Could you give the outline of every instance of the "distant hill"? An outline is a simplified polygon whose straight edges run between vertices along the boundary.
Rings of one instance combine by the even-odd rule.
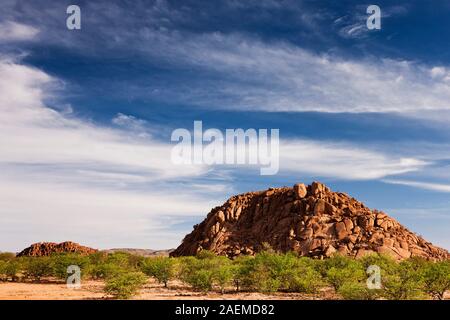
[[[102,252],[110,253],[119,252],[124,252],[136,255],[145,257],[160,256],[169,256],[169,254],[175,249],[159,250],[145,249],[125,248],[114,248],[112,249],[102,250]]]

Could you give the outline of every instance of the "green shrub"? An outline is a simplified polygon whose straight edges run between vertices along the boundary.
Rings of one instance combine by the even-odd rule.
[[[0,281],[6,281],[5,268],[7,262],[0,260]]]
[[[245,267],[249,269],[248,271],[246,282],[253,288],[260,292],[268,293],[277,291],[279,289],[288,282],[288,279],[291,271],[295,266],[297,258],[296,255],[290,253],[284,254],[273,253],[269,251],[264,251],[257,254],[254,259],[247,262],[249,265]]]
[[[344,299],[351,300],[375,300],[379,295],[380,290],[376,289],[369,289],[366,284],[367,283],[361,282],[357,282],[349,281],[343,283],[339,288],[338,292]]]
[[[38,282],[42,280],[40,278],[53,275],[53,261],[48,257],[30,257],[25,260],[24,265],[24,271],[27,278],[31,278]]]
[[[423,286],[424,282],[423,275],[423,262],[419,260],[409,259],[393,265],[390,269],[386,271],[384,275],[382,275],[383,295],[385,298],[395,300],[424,299]]]
[[[135,295],[139,290],[145,283],[147,279],[145,275],[141,272],[134,272],[128,273],[120,273],[110,277],[106,281],[104,291],[108,294],[118,299],[128,299]]]
[[[5,282],[9,279],[14,282],[19,280],[19,272],[20,274],[22,268],[22,264],[19,261],[15,260],[10,260],[12,261],[7,261],[3,266],[3,271],[2,271],[4,278]]]
[[[196,258],[202,260],[202,259],[209,260],[213,259],[217,257],[217,255],[211,251],[207,250],[203,250],[199,252],[198,252],[196,256]]]
[[[199,290],[205,293],[212,289],[213,281],[213,264],[211,259],[204,257],[200,259],[192,257],[187,257],[181,261],[182,265],[181,267],[180,278],[186,283],[192,286],[195,290]]]
[[[440,262],[432,263],[428,263],[423,269],[423,275],[424,287],[425,291],[431,295],[435,299],[443,300],[445,292],[450,289],[450,261],[449,260]]]
[[[158,282],[163,284],[167,289],[168,281],[171,280],[175,275],[175,261],[173,258],[163,257],[156,257],[154,258],[148,258],[143,261],[141,269],[147,275],[155,278]]]
[[[291,269],[287,270],[284,287],[289,291],[308,293],[317,293],[320,288],[324,286],[324,282],[319,271],[316,268],[316,261],[308,258],[303,257],[297,259],[295,265]]]
[[[213,282],[219,287],[222,294],[223,294],[227,285],[231,284],[234,277],[236,271],[235,267],[229,259],[225,257],[214,257],[213,278]]]
[[[195,289],[204,292],[202,293],[206,293],[212,289],[213,279],[213,272],[210,270],[204,269],[200,269],[193,272],[188,276],[187,276],[185,281],[189,284]]]
[[[107,262],[103,263],[97,264],[92,264],[88,266],[87,271],[88,274],[94,279],[105,279],[113,277],[121,273],[125,272],[126,269],[113,263]]]
[[[243,288],[249,288],[251,285],[251,279],[250,275],[252,270],[252,262],[254,258],[253,256],[237,256],[232,262],[232,275],[233,273],[232,281],[235,287],[238,292]]]
[[[130,259],[131,254],[124,252],[116,252],[112,253],[107,256],[106,263],[110,263],[124,269],[133,269],[134,267],[133,263],[134,263],[132,259]]]
[[[100,251],[93,253],[88,256],[89,262],[89,264],[93,265],[97,265],[102,264],[106,262],[108,258],[108,253]]]
[[[13,253],[7,252],[4,252],[0,253],[0,261],[10,261],[15,259],[16,255]]]
[[[76,254],[59,254],[51,256],[52,261],[53,273],[54,276],[61,279],[67,279],[68,275],[67,270],[69,266],[74,265],[79,267],[81,271],[81,276],[83,277],[87,275],[89,270],[89,257],[83,256]]]
[[[382,275],[384,271],[391,270],[395,265],[397,262],[391,257],[387,255],[373,254],[368,254],[370,255],[366,255],[359,259],[359,260],[366,271],[369,266],[374,265],[380,267],[382,273]]]
[[[337,292],[344,283],[349,282],[361,282],[366,279],[366,275],[365,270],[362,264],[357,260],[346,257],[340,256],[334,256],[325,262],[326,272],[326,281],[332,285]]]

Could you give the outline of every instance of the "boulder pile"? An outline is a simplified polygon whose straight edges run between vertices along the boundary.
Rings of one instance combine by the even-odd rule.
[[[97,252],[97,250],[92,248],[86,247],[73,242],[68,241],[57,244],[59,243],[48,242],[44,242],[32,244],[31,246],[23,250],[17,254],[18,257],[23,256],[31,256],[35,257],[48,256],[55,253],[77,253],[83,255],[88,255]]]
[[[362,203],[344,193],[331,191],[327,186],[314,181],[311,185],[297,184],[291,188],[271,188],[265,191],[247,193],[234,196],[221,206],[212,209],[204,221],[194,227],[193,231],[185,237],[181,245],[170,256],[180,256],[193,255],[202,250],[209,250],[217,254],[233,257],[243,254],[251,255],[263,249],[266,242],[272,249],[282,252],[294,251],[303,256],[325,258],[337,253],[354,257],[360,257],[366,254],[375,252],[390,255],[399,260],[417,256],[432,260],[450,259],[448,251],[433,245],[416,234],[410,231],[385,213],[377,210],[371,210]]]

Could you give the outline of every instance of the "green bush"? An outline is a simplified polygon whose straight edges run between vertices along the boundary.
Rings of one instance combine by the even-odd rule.
[[[120,273],[110,277],[106,279],[105,287],[104,290],[107,294],[111,295],[115,298],[120,299],[128,299],[135,295],[139,290],[145,283],[147,279],[145,275],[141,272],[132,272],[130,273]]]
[[[284,254],[273,253],[269,251],[264,251],[257,254],[254,259],[247,261],[248,266],[244,266],[247,270],[247,277],[244,282],[250,286],[250,287],[260,292],[266,292],[264,293],[274,292],[281,288],[286,287],[291,271],[295,266],[297,259],[295,255],[290,253]]]
[[[39,282],[44,277],[53,275],[53,261],[48,257],[30,257],[24,260],[24,270],[25,276]]]
[[[445,261],[427,264],[423,269],[423,274],[424,290],[429,294],[435,299],[443,300],[445,292],[450,289],[450,260]]]
[[[324,286],[324,282],[320,273],[317,269],[316,266],[319,262],[305,257],[301,257],[296,260],[294,265],[291,269],[287,270],[284,287],[289,291],[297,292],[310,293],[317,293],[320,288]]]
[[[7,262],[0,260],[0,281],[6,281],[5,268]]]
[[[338,292],[344,299],[351,300],[375,300],[379,295],[380,290],[376,289],[369,289],[365,282],[357,282],[349,281],[343,283],[339,288]]]
[[[115,252],[113,253],[108,255],[105,263],[109,263],[117,266],[123,269],[133,269],[134,267],[132,259],[130,259],[131,254],[124,252]]]
[[[331,258],[324,263],[325,267],[325,271],[326,281],[334,287],[337,293],[341,286],[348,282],[360,282],[364,281],[367,277],[363,266],[360,261],[346,257],[338,255]]]
[[[238,293],[242,288],[248,288],[251,286],[250,275],[252,268],[252,260],[255,258],[251,256],[237,256],[232,262],[232,268],[231,266],[233,276],[232,277],[232,281],[235,287]]]
[[[188,257],[181,260],[182,266],[181,265],[180,277],[184,282],[192,286],[195,290],[199,290],[205,293],[212,289],[213,283],[213,264],[211,259],[204,257],[200,258]]]
[[[189,284],[195,289],[204,292],[202,293],[206,293],[212,289],[213,279],[213,273],[211,270],[203,269],[203,268],[193,272],[185,278],[185,281]]]
[[[13,253],[7,252],[4,252],[0,253],[0,261],[10,261],[15,259],[16,255]]]
[[[147,275],[155,278],[158,282],[163,284],[167,289],[168,281],[171,280],[175,275],[175,261],[173,258],[163,257],[156,257],[154,258],[148,258],[143,261],[141,269]]]
[[[113,263],[107,262],[99,264],[93,264],[89,265],[87,269],[87,273],[91,276],[91,278],[96,280],[101,279],[105,279],[113,277],[117,275],[126,271],[124,268]]]
[[[21,272],[22,266],[20,262],[15,260],[5,262],[2,269],[3,269],[2,273],[5,281],[9,279],[14,282],[19,280],[19,273]]]
[[[213,282],[219,287],[222,294],[224,293],[226,287],[231,284],[231,283],[234,278],[236,270],[235,266],[232,263],[228,258],[224,257],[214,257],[213,278]]]
[[[81,271],[81,276],[84,277],[88,274],[89,268],[89,257],[83,256],[76,254],[59,254],[51,256],[53,271],[53,275],[58,278],[66,280],[69,275],[67,272],[68,267],[72,265],[78,266]]]
[[[399,300],[422,299],[425,298],[423,290],[424,279],[423,278],[423,261],[413,259],[405,260],[391,266],[391,268],[382,275],[383,295],[386,299]]]

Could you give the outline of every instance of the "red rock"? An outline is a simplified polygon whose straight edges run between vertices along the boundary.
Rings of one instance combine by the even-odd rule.
[[[302,184],[298,184],[294,185],[294,192],[297,198],[298,199],[302,199],[302,198],[306,197],[307,193],[307,189],[305,185],[301,183]]]
[[[343,222],[339,222],[335,224],[335,230],[337,237],[338,240],[342,240],[346,238],[348,236],[348,232],[347,231],[344,223]]]
[[[309,187],[298,183],[292,188],[274,188],[264,191],[247,193],[232,197],[224,205],[212,209],[203,222],[196,226],[192,232],[185,237],[181,245],[170,254],[174,256],[194,255],[200,250],[210,250],[218,254],[232,257],[241,254],[254,254],[263,249],[263,243],[268,243],[273,249],[284,252],[293,250],[302,255],[317,257],[328,257],[334,249],[340,253],[355,257],[372,252],[385,252],[401,259],[411,256],[419,256],[434,260],[450,259],[449,253],[445,250],[434,246],[414,234],[384,213],[369,209],[363,204],[343,193],[333,192],[323,184],[315,182]]]
[[[316,196],[317,195],[325,191],[325,187],[322,183],[318,182],[313,182],[311,185],[311,191],[312,195]]]
[[[49,256],[55,253],[77,253],[83,255],[88,255],[97,252],[97,250],[92,248],[86,247],[73,242],[68,241],[57,244],[59,243],[45,242],[32,244],[31,246],[23,250],[17,254],[18,257],[23,256],[33,256],[37,257],[44,256]]]

